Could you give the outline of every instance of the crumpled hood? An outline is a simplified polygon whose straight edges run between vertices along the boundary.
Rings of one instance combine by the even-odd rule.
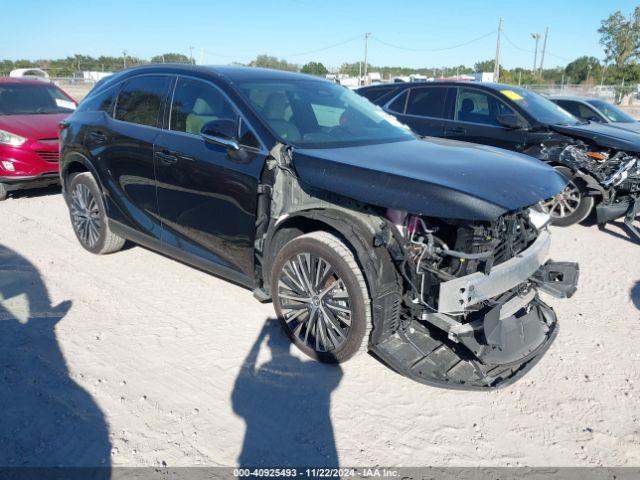
[[[620,128],[621,124],[615,124],[616,126],[591,122],[587,124],[573,125],[549,125],[549,127],[555,131],[568,136],[594,142],[600,146],[619,150],[635,152],[640,152],[640,135],[633,130]]]
[[[66,113],[60,114],[44,114],[22,115],[0,115],[0,129],[28,138],[32,140],[58,138],[58,124],[70,115]]]
[[[293,165],[304,184],[377,206],[405,210],[411,213],[438,217],[474,220],[492,220],[509,211],[531,206],[556,194],[564,188],[567,180],[543,162],[528,156],[501,149],[462,142],[433,138],[426,138],[382,144],[328,149],[294,149]]]

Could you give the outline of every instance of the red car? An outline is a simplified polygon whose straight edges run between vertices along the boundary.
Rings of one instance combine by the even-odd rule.
[[[54,84],[41,80],[17,78],[0,78],[0,200],[6,199],[9,191],[24,188],[30,188],[50,185],[58,182],[59,158],[58,125],[63,119],[75,110],[77,104],[72,98]]]

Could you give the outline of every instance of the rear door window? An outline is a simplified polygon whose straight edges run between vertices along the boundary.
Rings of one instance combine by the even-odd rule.
[[[406,114],[435,118],[446,118],[447,92],[451,89],[444,87],[418,87],[410,90],[406,108]]]
[[[357,93],[374,103],[379,99],[389,93],[395,89],[395,87],[384,87],[378,88],[365,89]]]
[[[159,118],[162,105],[167,92],[170,81],[170,77],[157,75],[159,76],[144,76],[136,77],[128,81],[119,93],[116,105],[115,118],[122,121],[143,125],[152,126],[158,126]]]
[[[514,114],[514,112],[510,107],[493,96],[480,90],[465,88],[459,88],[456,100],[455,113],[455,120],[460,121],[488,125],[501,126],[497,119],[499,115],[508,114]]]

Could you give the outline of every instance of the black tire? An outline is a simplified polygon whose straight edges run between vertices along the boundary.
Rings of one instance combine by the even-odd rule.
[[[8,189],[5,184],[1,183],[0,184],[0,201],[6,200],[8,197]]]
[[[276,255],[271,274],[271,290],[275,311],[285,331],[291,340],[299,349],[312,358],[327,363],[341,363],[353,357],[358,351],[367,349],[371,325],[370,300],[363,274],[353,254],[341,240],[327,232],[319,231],[300,236],[288,242]]]
[[[105,207],[100,189],[92,175],[87,172],[74,174],[69,181],[68,198],[67,198],[72,226],[75,234],[83,248],[94,254],[105,254],[117,251],[123,247],[125,240],[112,232],[108,225]]]
[[[555,165],[554,169],[564,176],[569,182],[566,188],[552,199],[548,201],[540,203],[540,209],[545,212],[551,214],[551,224],[556,226],[565,227],[570,226],[583,221],[589,216],[593,209],[595,202],[594,196],[589,196],[584,184],[581,180],[575,177],[569,168]]]

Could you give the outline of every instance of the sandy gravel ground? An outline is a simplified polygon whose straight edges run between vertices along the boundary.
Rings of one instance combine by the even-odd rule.
[[[280,464],[295,457],[299,464],[385,465],[528,466],[623,466],[640,464],[640,244],[630,241],[622,228],[613,226],[608,233],[587,226],[553,230],[553,259],[581,262],[580,291],[569,301],[550,300],[560,317],[560,335],[550,351],[525,378],[504,390],[485,392],[451,391],[419,385],[396,374],[366,354],[337,369],[312,362],[295,352],[272,320],[272,305],[257,303],[248,291],[137,246],[102,258],[83,251],[73,235],[62,198],[51,190],[43,194],[22,193],[0,205],[0,465],[30,464],[195,465]]]

